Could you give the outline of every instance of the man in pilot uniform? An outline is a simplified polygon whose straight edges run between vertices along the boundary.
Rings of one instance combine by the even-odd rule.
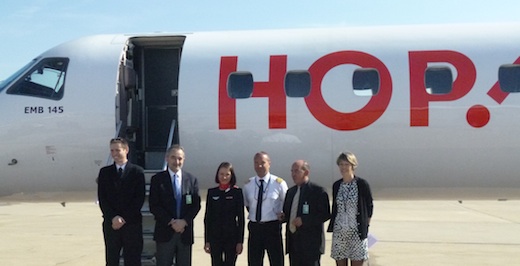
[[[284,259],[281,230],[281,223],[278,218],[282,211],[285,197],[288,187],[285,181],[281,178],[270,173],[270,160],[269,155],[265,152],[257,152],[254,157],[254,166],[257,176],[251,177],[243,189],[244,195],[244,204],[249,212],[248,216],[249,220],[248,228],[249,232],[248,247],[248,266],[263,266],[264,251],[267,250],[269,261],[271,266],[284,266]]]

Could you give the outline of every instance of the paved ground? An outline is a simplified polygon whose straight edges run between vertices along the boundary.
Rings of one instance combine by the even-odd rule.
[[[370,250],[370,266],[393,265],[405,266],[432,265],[520,265],[520,201],[494,200],[458,202],[460,201],[376,201],[374,214],[370,231],[379,240]],[[78,200],[63,203],[59,197],[33,197],[29,200],[16,196],[0,198],[0,265],[24,266],[68,265],[72,266],[89,265],[104,265],[103,242],[101,230],[101,215],[93,194],[85,194]],[[204,209],[196,219],[196,238],[194,248],[194,265],[202,266],[210,264],[209,256],[202,251],[203,244],[202,221]],[[329,256],[331,235],[327,234],[327,253],[322,258],[322,266],[336,265]],[[237,265],[248,265],[245,253],[239,257]]]

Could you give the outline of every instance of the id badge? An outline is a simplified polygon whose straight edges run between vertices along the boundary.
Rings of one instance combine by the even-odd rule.
[[[186,204],[192,204],[192,195],[191,194],[187,194],[186,197]]]
[[[304,205],[303,203],[302,210],[302,214],[308,215],[309,213],[309,206],[307,202],[306,201]]]

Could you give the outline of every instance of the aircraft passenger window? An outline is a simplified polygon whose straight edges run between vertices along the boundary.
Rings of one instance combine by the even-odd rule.
[[[425,85],[426,89],[429,94],[447,94],[451,92],[452,88],[453,80],[452,73],[449,67],[427,67],[425,74]]]
[[[504,65],[500,66],[499,71],[499,82],[501,90],[505,92],[520,92],[520,65],[518,64],[507,64],[509,65]]]
[[[58,100],[63,97],[64,89],[65,75],[69,60],[68,58],[45,58],[27,72],[27,74],[18,79],[18,80],[12,87],[8,89],[7,93],[12,94],[30,96]]]
[[[252,74],[249,72],[234,72],[229,75],[227,86],[227,90],[229,98],[237,99],[241,99],[248,98],[252,96],[253,88],[254,84]]]
[[[378,93],[380,86],[380,81],[379,74],[377,69],[369,68],[364,68],[360,69],[356,69],[353,74],[352,85],[353,83],[353,88],[355,95],[360,96],[370,96],[375,95]]]
[[[286,73],[285,80],[285,92],[288,97],[305,97],[310,94],[311,84],[311,79],[309,71],[290,71]]]

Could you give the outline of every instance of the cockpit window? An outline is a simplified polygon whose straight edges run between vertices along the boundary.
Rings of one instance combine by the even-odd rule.
[[[9,84],[15,80],[21,75],[29,69],[38,59],[37,57],[36,59],[34,59],[16,72],[12,75],[6,79],[2,81],[0,81],[0,91],[4,90],[7,86]]]
[[[19,78],[17,82],[11,87],[7,91],[8,94],[13,94],[37,97],[58,100],[63,97],[66,72],[69,60],[68,58],[45,58],[36,65],[31,68],[31,70]]]

